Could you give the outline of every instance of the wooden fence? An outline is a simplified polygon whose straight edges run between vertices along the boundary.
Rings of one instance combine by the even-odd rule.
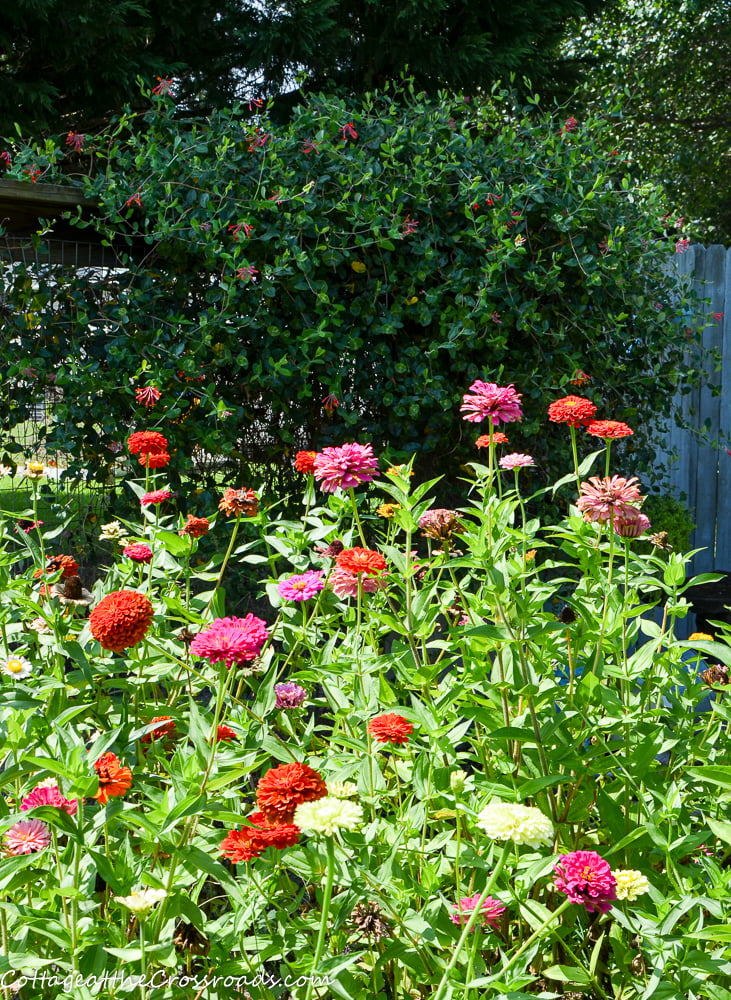
[[[687,504],[696,527],[691,539],[692,548],[704,548],[694,558],[691,567],[693,573],[731,570],[731,457],[727,452],[727,443],[731,438],[731,251],[721,246],[693,246],[675,258],[675,264],[680,278],[689,284],[699,296],[710,301],[709,311],[717,315],[716,321],[703,332],[703,347],[717,351],[722,360],[720,370],[713,373],[711,380],[683,394],[681,385],[677,401],[685,420],[695,428],[707,428],[707,440],[699,442],[690,431],[672,425],[657,458],[667,462],[674,451],[678,459],[670,466],[670,485],[672,493]],[[712,385],[720,386],[720,392],[714,391]]]

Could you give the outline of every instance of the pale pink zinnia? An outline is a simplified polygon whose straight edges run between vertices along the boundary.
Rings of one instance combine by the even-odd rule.
[[[607,861],[594,851],[576,851],[559,857],[559,862],[554,867],[555,881],[554,885],[556,890],[566,895],[571,902],[583,905],[591,912],[606,913],[611,908],[611,904],[616,898],[616,880]]]
[[[359,579],[362,592],[367,593],[372,593],[384,587],[384,582],[365,573],[358,574],[336,566],[329,576],[329,586],[339,598],[357,597],[358,593]]]
[[[651,526],[649,518],[640,511],[628,505],[614,521],[614,529],[617,535],[627,538],[635,538],[639,537],[647,531]]]
[[[643,499],[639,490],[637,477],[627,478],[616,476],[600,478],[595,476],[580,485],[581,494],[576,505],[583,513],[585,520],[603,523],[621,517],[628,508],[635,509],[632,505]]]
[[[259,654],[268,637],[265,622],[250,613],[244,618],[229,617],[214,620],[210,626],[196,636],[191,643],[190,650],[193,655],[206,659],[213,663],[224,661],[227,667],[255,659]]]
[[[338,489],[349,489],[373,480],[378,471],[378,463],[370,444],[362,445],[355,443],[348,443],[338,447],[326,447],[315,456],[313,470],[315,479],[319,481],[322,490],[327,493],[333,493]]]
[[[491,419],[493,424],[521,421],[523,413],[520,406],[521,394],[517,392],[512,384],[506,387],[500,387],[496,384],[476,380],[469,388],[469,393],[464,395],[460,411],[464,414],[463,419],[472,422],[480,422],[487,417]]]
[[[279,593],[283,599],[300,602],[310,599],[324,588],[323,570],[309,570],[302,574],[294,575],[278,583],[277,588]]]
[[[69,800],[62,795],[57,784],[53,782],[39,784],[27,796],[22,799],[21,806],[21,811],[28,811],[41,806],[51,806],[63,810],[70,815],[76,815],[78,804],[77,799]]]
[[[6,853],[14,856],[34,853],[42,850],[50,845],[50,833],[46,824],[36,819],[21,820],[14,824],[4,835],[4,845]]]
[[[491,896],[487,896],[483,901],[480,910],[481,918],[473,927],[473,932],[476,928],[479,922],[484,926],[496,927],[506,908],[500,901]],[[453,923],[460,925],[466,925],[479,902],[481,894],[477,892],[474,896],[462,898],[458,903],[452,904],[455,911],[449,916]]]
[[[499,461],[500,468],[507,470],[531,466],[535,464],[532,456],[522,453],[513,453],[503,456]]]

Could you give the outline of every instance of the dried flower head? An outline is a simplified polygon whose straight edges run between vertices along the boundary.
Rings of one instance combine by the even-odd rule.
[[[177,952],[182,955],[205,956],[209,953],[210,947],[210,940],[192,924],[182,921],[177,928],[173,940],[174,946]]]
[[[297,708],[303,704],[307,697],[307,691],[301,686],[293,682],[287,682],[274,685],[274,691],[276,700],[275,707],[281,710],[289,710]]]
[[[725,686],[731,683],[731,678],[728,667],[719,663],[708,667],[699,674],[705,685],[710,687],[717,686]]]
[[[447,541],[454,535],[464,530],[464,526],[460,520],[456,511],[436,508],[427,511],[419,518],[419,526],[422,530],[422,534],[426,537],[441,541]]]
[[[392,930],[388,921],[383,917],[381,908],[377,903],[369,901],[357,904],[351,913],[350,920],[359,938],[365,937],[377,942],[384,938],[392,936]]]

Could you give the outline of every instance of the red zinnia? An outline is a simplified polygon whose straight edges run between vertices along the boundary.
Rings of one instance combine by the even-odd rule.
[[[238,734],[230,727],[224,724],[220,724],[217,728],[216,737],[215,736],[216,741],[229,741],[238,740],[239,738]]]
[[[579,427],[591,421],[596,413],[596,406],[589,400],[583,397],[569,395],[551,403],[548,408],[548,419],[553,422],[564,423],[573,427]]]
[[[147,468],[155,469],[164,467],[170,462],[170,455],[165,451],[151,453],[141,453],[138,458],[139,464]]]
[[[175,722],[170,716],[161,716],[150,719],[150,724],[157,723],[164,723],[155,729],[143,735],[140,741],[143,744],[150,744],[153,740],[162,739],[173,739],[177,734]]]
[[[127,766],[121,765],[119,760],[113,752],[106,752],[95,762],[94,767],[99,778],[99,787],[97,792],[94,796],[102,806],[112,797],[123,797],[132,785],[132,772]]]
[[[161,490],[153,491],[146,493],[141,497],[140,502],[141,506],[155,505],[163,502],[173,497],[174,494],[168,489],[163,489]]]
[[[166,452],[168,448],[168,443],[165,437],[161,433],[154,431],[140,431],[132,434],[128,439],[127,444],[130,454],[152,454]]]
[[[267,821],[263,813],[257,811],[247,821],[252,825],[231,831],[221,843],[221,852],[234,863],[250,860],[261,855],[270,846],[280,850],[293,846],[299,841],[300,829],[293,824],[286,823],[272,824]]]
[[[184,527],[179,531],[179,535],[184,536],[189,536],[193,538],[198,538],[207,534],[210,528],[210,524],[207,518],[201,518],[191,515],[187,515],[187,521]]]
[[[341,551],[336,557],[336,563],[338,567],[355,574],[364,573],[375,575],[385,570],[387,566],[385,558],[379,552],[360,547],[355,547]]]
[[[610,420],[593,420],[585,425],[586,432],[590,434],[606,440],[615,439],[633,435],[633,431],[626,423]]]
[[[313,473],[315,467],[314,463],[317,452],[313,451],[298,451],[294,460],[294,466],[296,470],[302,473]]]
[[[113,651],[119,652],[136,645],[143,639],[151,624],[154,612],[152,604],[146,596],[135,591],[123,590],[110,593],[90,612],[89,625],[92,636],[99,641],[103,648]]]
[[[368,725],[368,733],[377,741],[382,743],[405,744],[413,730],[413,725],[403,717],[395,713],[389,713],[373,718]]]
[[[53,573],[61,571],[61,579],[67,579],[78,574],[79,565],[72,556],[64,554],[50,557],[47,566],[47,572]]]
[[[290,824],[297,806],[304,802],[317,800],[328,795],[327,786],[319,773],[307,765],[299,762],[281,765],[268,771],[259,781],[256,794],[257,802],[266,821],[271,824]]]

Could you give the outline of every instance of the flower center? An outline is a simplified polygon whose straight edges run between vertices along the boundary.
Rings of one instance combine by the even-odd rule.
[[[584,881],[588,882],[592,881],[594,876],[594,872],[586,865],[581,872],[581,877]]]
[[[293,581],[291,585],[294,590],[301,591],[305,589],[307,585],[307,581],[303,580]]]
[[[6,663],[7,670],[13,673],[21,673],[24,669],[25,664],[21,659],[15,658],[9,658]]]

